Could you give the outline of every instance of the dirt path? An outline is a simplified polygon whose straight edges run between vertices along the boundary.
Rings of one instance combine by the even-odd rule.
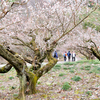
[[[66,62],[64,61],[59,60],[57,63],[57,64],[64,63]],[[82,59],[78,57],[77,58],[76,56],[76,61],[78,61]],[[2,67],[6,65],[7,64],[0,64],[0,67]],[[27,66],[31,66],[31,64],[27,63]],[[43,62],[43,65],[47,63],[45,62]],[[68,57],[66,61],[67,63],[68,61]],[[69,61],[72,62],[72,59]]]

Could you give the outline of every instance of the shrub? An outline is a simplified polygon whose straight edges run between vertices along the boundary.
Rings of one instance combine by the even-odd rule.
[[[71,87],[69,83],[67,82],[66,81],[63,85],[62,89],[65,90],[65,91],[70,89]]]
[[[71,78],[73,81],[80,81],[82,79],[78,76],[73,76],[75,77]]]

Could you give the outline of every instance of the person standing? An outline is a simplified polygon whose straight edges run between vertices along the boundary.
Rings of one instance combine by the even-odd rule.
[[[68,58],[68,61],[70,61],[71,54],[69,50],[67,54]]]
[[[67,53],[66,52],[63,54],[64,60],[65,62],[67,58]]]
[[[72,54],[72,61],[76,61],[75,60],[76,55],[74,51]]]
[[[58,55],[56,51],[55,50],[54,55],[53,57],[57,59],[58,59]]]

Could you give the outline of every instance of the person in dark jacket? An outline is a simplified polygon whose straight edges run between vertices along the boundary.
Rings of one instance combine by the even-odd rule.
[[[67,58],[67,53],[66,52],[63,54],[64,60],[65,62]]]
[[[71,54],[69,50],[67,54],[68,58],[68,61],[70,61]]]
[[[54,55],[53,57],[57,59],[58,59],[58,55],[56,51],[55,50]]]

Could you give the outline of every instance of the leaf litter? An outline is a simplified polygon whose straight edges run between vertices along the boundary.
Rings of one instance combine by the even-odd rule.
[[[100,98],[100,74],[95,72],[89,73],[89,71],[95,69],[93,68],[97,68],[93,66],[100,66],[98,63],[98,65],[94,64],[85,63],[82,64],[78,63],[74,65],[68,64],[70,65],[64,65],[62,64],[60,68],[56,69],[54,68],[46,74],[41,77],[38,81],[36,86],[37,90],[37,93],[32,95],[26,96],[26,100],[88,100],[95,99],[99,100]],[[18,95],[19,89],[19,81],[16,74],[15,70],[14,69],[5,74],[0,74],[0,100],[13,100],[13,97]],[[89,70],[81,69],[82,66],[86,66],[86,64],[87,64],[92,67]],[[66,82],[67,82],[69,87],[68,90],[63,90],[63,87]],[[77,79],[77,81],[71,79],[75,77],[76,79],[75,75],[76,76],[80,79]],[[70,69],[75,71],[74,72],[70,71]]]

